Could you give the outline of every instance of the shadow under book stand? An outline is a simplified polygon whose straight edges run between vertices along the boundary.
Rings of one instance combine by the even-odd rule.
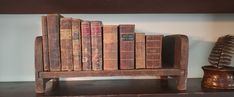
[[[186,90],[187,86],[187,75],[188,55],[188,37],[184,35],[168,35],[170,36],[166,36],[163,38],[162,57],[162,61],[163,67],[159,69],[142,69],[126,70],[122,70],[104,71],[106,70],[100,71],[75,71],[63,72],[65,71],[57,72],[47,72],[43,71],[43,57],[42,36],[37,36],[35,42],[35,89],[36,93],[44,93],[46,88],[46,84],[49,80],[53,80],[53,84],[55,85],[59,82],[59,78],[62,77],[92,77],[105,76],[103,77],[112,76],[160,76],[160,77],[162,81],[167,81],[168,77],[169,76],[176,79],[176,83],[178,91],[179,90]]]

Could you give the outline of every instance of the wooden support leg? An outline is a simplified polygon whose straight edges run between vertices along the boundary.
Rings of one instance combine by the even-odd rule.
[[[59,78],[55,78],[53,79],[52,80],[52,88],[55,89],[56,89],[57,86],[58,88],[59,82]]]
[[[177,82],[176,80],[177,89],[180,90],[186,90],[187,88],[187,76],[188,75],[185,74],[181,75],[177,77],[176,78]]]
[[[37,80],[36,78],[35,85],[35,89],[36,93],[45,93],[46,83],[47,82],[43,79],[42,78],[38,78]]]

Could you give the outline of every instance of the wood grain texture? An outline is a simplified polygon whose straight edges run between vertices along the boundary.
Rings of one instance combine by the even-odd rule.
[[[81,21],[83,20],[77,19],[72,19],[72,35],[73,51],[73,58],[74,70],[77,71],[82,70],[82,66],[81,68],[82,64],[81,47]]]
[[[92,70],[92,62],[91,64],[92,60],[92,58],[91,54],[92,56],[91,43],[91,33],[90,22],[88,21],[82,21],[81,24],[82,40],[82,69],[85,70]]]
[[[103,57],[104,61],[104,70],[118,70],[118,26],[116,25],[104,25],[103,28],[103,49],[104,59]]]
[[[120,57],[120,61],[119,65],[120,69],[134,69],[135,67],[134,61],[135,57],[134,43],[135,39],[135,25],[133,24],[122,24],[120,25],[119,26],[119,49]]]
[[[47,20],[47,16],[42,16],[41,18],[42,30],[42,34],[43,48],[43,60],[44,64],[43,68],[44,66],[44,71],[49,71],[50,66],[49,63],[49,56],[48,41],[48,35]]]
[[[129,0],[69,0],[69,2],[66,0],[21,0],[20,3],[15,3],[18,1],[14,0],[1,0],[0,3],[0,13],[3,14],[37,14],[58,13],[234,13],[234,1],[232,0],[133,0],[135,1]]]
[[[34,87],[34,82],[1,82],[0,85],[0,93],[2,97],[18,97],[19,95],[22,97],[130,97],[184,97],[224,97],[222,96],[229,97],[233,97],[234,93],[234,90],[219,90],[205,89],[201,88],[200,84],[201,80],[200,78],[191,78],[189,79],[188,80],[188,90],[186,91],[178,91],[176,90],[176,86],[174,85],[175,81],[173,80],[168,80],[167,84],[161,86],[161,84],[160,80],[150,79],[130,79],[108,80],[101,80],[95,81],[97,80],[85,81],[71,81],[67,82],[61,81],[59,85],[59,87],[52,91],[49,91],[43,94],[36,94],[33,89]],[[21,89],[23,85],[24,89]]]
[[[45,91],[45,80],[39,77],[39,72],[43,72],[43,64],[44,66],[43,61],[43,41],[42,36],[38,36],[37,38],[36,36],[35,43],[35,92],[40,93],[44,93]]]
[[[162,66],[161,57],[162,45],[162,41],[163,35],[147,35],[146,38],[146,68],[161,68]]]
[[[67,77],[85,77],[89,76],[89,77],[108,76],[139,76],[168,76],[170,75],[179,76],[179,75],[184,73],[184,71],[179,70],[181,69],[176,69],[170,68],[172,69],[147,69],[131,70],[112,70],[96,71],[81,71],[65,72],[40,72],[40,77],[43,78],[50,78]]]
[[[145,65],[145,33],[135,33],[135,61],[136,69],[139,69],[147,67]]]
[[[60,37],[59,33],[60,15],[58,14],[48,14],[47,17],[48,34],[48,40],[49,54],[50,70],[51,71],[60,71],[61,67],[60,58],[60,41],[59,37]]]
[[[102,39],[103,41],[102,36],[102,22],[100,21],[91,21],[91,40],[92,56],[92,70],[103,70],[103,48]]]
[[[72,71],[74,66],[73,63],[73,50],[72,35],[72,18],[61,18],[60,21],[60,41],[61,57],[61,63],[62,71]]]

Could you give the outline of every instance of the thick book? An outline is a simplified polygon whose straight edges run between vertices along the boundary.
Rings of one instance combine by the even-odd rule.
[[[82,67],[82,59],[81,54],[82,56],[81,51],[81,20],[79,19],[73,19],[72,22],[72,35],[73,51],[73,57],[74,71],[78,71],[82,70],[81,65]]]
[[[73,69],[73,57],[72,53],[73,55],[72,36],[72,18],[61,18],[60,21],[60,38],[61,54],[61,59],[62,71],[72,71]]]
[[[91,40],[92,56],[92,70],[102,70],[103,68],[103,56],[102,52],[103,54],[102,49],[102,22],[100,21],[91,21]]]
[[[43,16],[41,17],[42,29],[42,35],[43,49],[43,62],[44,66],[43,64],[44,68],[43,66],[44,71],[49,71],[50,66],[49,65],[49,56],[48,41],[48,35],[47,20],[47,16]]]
[[[116,25],[104,25],[103,28],[103,49],[104,55],[103,60],[104,58],[104,70],[118,70],[118,26]]]
[[[140,69],[145,68],[145,33],[135,33],[135,61],[136,69]]]
[[[58,14],[49,14],[47,15],[47,19],[48,35],[48,39],[49,57],[50,71],[60,71],[61,67],[60,56],[60,44],[59,31],[60,17],[62,17]]]
[[[163,35],[146,35],[146,68],[160,68],[162,67],[161,62],[161,57],[162,45],[162,41]]]
[[[120,69],[132,69],[136,68],[134,66],[134,61],[135,57],[134,50],[135,47],[134,46],[135,34],[134,36],[135,29],[135,25],[131,24],[127,24],[123,25],[119,25],[119,46],[120,50],[119,48],[120,56]]]
[[[91,31],[90,22],[88,21],[82,21],[81,24],[82,40],[82,69],[85,70],[92,70],[91,57],[92,52],[91,51]]]

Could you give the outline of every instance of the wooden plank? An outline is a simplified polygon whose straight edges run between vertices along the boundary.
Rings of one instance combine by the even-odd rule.
[[[39,74],[41,78],[51,78],[68,77],[89,77],[106,76],[160,76],[158,75],[162,76],[175,75],[175,76],[178,75],[182,75],[180,74],[184,72],[185,71],[178,69],[143,69],[139,70],[118,70],[102,71],[82,71],[66,72],[40,72],[40,74]]]
[[[16,0],[0,0],[0,13],[3,14],[37,14],[58,13],[234,13],[234,1],[232,0],[68,0],[70,1],[64,0],[20,0],[20,2]]]
[[[174,80],[170,80],[168,81],[168,85],[161,87],[159,86],[161,85],[160,80],[150,79],[130,79],[108,80],[102,80],[80,81],[61,81],[58,88],[56,90],[52,91],[47,91],[46,93],[42,94],[36,94],[33,89],[34,87],[34,82],[0,82],[0,91],[1,97],[20,97],[33,97],[130,97],[128,96],[135,97],[233,97],[234,93],[234,90],[219,90],[205,89],[201,88],[200,81],[201,83],[201,79],[197,78],[191,78],[193,79],[188,79],[188,91],[178,91],[176,90],[176,86],[174,84]]]

